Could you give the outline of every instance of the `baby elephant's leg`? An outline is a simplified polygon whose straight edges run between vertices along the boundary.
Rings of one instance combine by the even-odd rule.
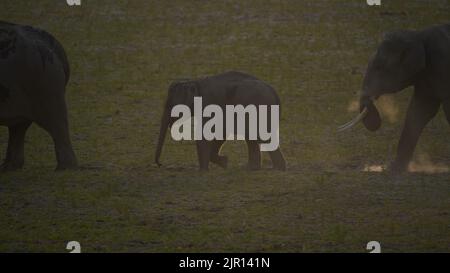
[[[247,140],[248,152],[248,166],[249,170],[257,170],[261,169],[261,155],[259,143],[257,141]]]
[[[203,140],[200,140],[196,141],[197,150],[199,165],[200,170],[203,171],[208,171],[211,154],[211,149],[212,143],[211,141]]]
[[[210,155],[211,162],[212,162],[223,168],[227,168],[228,160],[229,159],[225,156],[221,156],[220,153],[221,148],[225,141],[223,140],[214,140],[216,141],[212,141],[211,148],[211,157]]]
[[[269,154],[273,164],[274,168],[278,170],[285,171],[286,169],[286,162],[282,153],[279,147],[274,151],[270,151]]]
[[[450,100],[448,100],[443,104],[444,112],[445,112],[448,123],[450,124]]]

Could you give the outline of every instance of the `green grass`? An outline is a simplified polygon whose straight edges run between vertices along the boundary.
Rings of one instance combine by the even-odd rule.
[[[67,94],[73,142],[79,160],[88,170],[54,173],[55,157],[50,137],[35,125],[28,131],[26,146],[26,168],[20,172],[0,174],[0,252],[64,252],[67,241],[78,240],[84,252],[223,252],[227,251],[290,252],[365,252],[367,241],[380,240],[384,252],[427,252],[450,251],[450,184],[448,173],[436,174],[413,173],[400,177],[361,171],[366,164],[384,164],[393,158],[411,89],[393,97],[400,113],[394,122],[385,121],[381,130],[374,134],[360,126],[346,133],[336,134],[334,129],[355,115],[347,110],[349,103],[356,98],[368,58],[374,51],[384,32],[397,29],[418,29],[431,25],[447,22],[450,6],[446,1],[382,1],[381,8],[369,8],[364,0],[342,1],[315,0],[291,1],[116,1],[84,0],[81,7],[70,7],[60,0],[25,1],[3,0],[0,19],[44,28],[55,35],[66,48],[73,71]],[[223,152],[231,158],[231,165],[227,171],[215,167],[207,174],[198,173],[195,145],[191,142],[166,141],[162,157],[164,167],[158,169],[152,162],[163,101],[171,79],[209,75],[227,70],[241,70],[255,75],[273,85],[282,99],[281,146],[288,161],[289,170],[285,173],[270,171],[268,157],[264,156],[265,171],[245,172],[246,148],[242,142],[228,142]],[[429,155],[434,162],[450,166],[448,138],[450,129],[441,112],[428,126],[420,142],[416,155]],[[0,152],[6,149],[7,129],[0,127]]]

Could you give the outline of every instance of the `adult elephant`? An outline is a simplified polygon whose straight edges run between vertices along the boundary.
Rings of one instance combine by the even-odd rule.
[[[231,71],[214,76],[193,80],[172,83],[169,89],[161,121],[159,138],[155,155],[155,162],[160,165],[159,161],[166,133],[169,127],[173,125],[176,119],[171,116],[172,108],[177,105],[185,105],[192,109],[194,108],[194,97],[201,97],[203,106],[216,105],[225,112],[227,106],[234,106],[239,105],[244,106],[253,105],[257,107],[264,105],[268,107],[275,105],[280,106],[280,100],[275,90],[269,85],[253,76],[240,72]],[[196,140],[200,170],[208,170],[209,162],[214,163],[224,168],[227,168],[227,157],[220,155],[221,148],[228,136],[223,135],[221,139],[207,140]],[[248,166],[250,170],[257,170],[261,168],[261,154],[260,145],[265,142],[259,138],[253,139],[248,137],[249,122],[246,122],[245,134],[247,135],[245,138],[248,148]],[[282,170],[286,169],[286,162],[278,145],[276,149],[268,151],[275,169]],[[271,120],[269,111],[266,119]],[[222,125],[228,123],[224,118]]]
[[[27,129],[34,122],[47,131],[51,136],[54,142],[58,165],[57,170],[73,168],[77,166],[77,161],[71,145],[65,97],[65,88],[70,76],[69,64],[64,50],[60,43],[50,34],[42,30],[28,26],[23,26],[0,21],[0,125],[8,127],[9,135],[8,146],[5,160],[1,166],[1,170],[6,171],[21,169],[24,164],[24,140]]]
[[[411,160],[418,140],[425,126],[437,113],[442,104],[447,118],[450,124],[450,24],[430,28],[420,31],[399,31],[388,34],[380,45],[376,53],[369,63],[364,80],[360,100],[360,113],[355,119],[340,127],[340,130],[346,130],[362,120],[366,128],[371,131],[379,129],[381,125],[381,121],[379,113],[373,102],[381,95],[400,91],[410,86],[414,86],[414,94],[410,103],[404,127],[398,146],[395,160],[390,166],[390,170],[394,172],[402,172],[406,171]]]

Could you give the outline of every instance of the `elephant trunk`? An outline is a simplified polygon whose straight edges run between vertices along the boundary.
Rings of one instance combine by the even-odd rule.
[[[360,109],[361,113],[365,109],[367,113],[363,118],[362,121],[365,127],[370,131],[374,131],[378,130],[381,126],[381,119],[380,114],[375,104],[374,103],[378,98],[381,94],[374,95],[370,92],[367,92],[368,89],[364,88],[362,92],[360,98]]]
[[[380,90],[379,86],[375,80],[374,82],[372,75],[373,63],[373,59],[369,63],[363,82],[363,87],[361,93],[359,102],[360,106],[360,111],[359,115],[349,122],[339,127],[337,131],[344,131],[353,127],[358,123],[362,121],[366,128],[370,131],[374,131],[378,130],[381,126],[381,120],[379,112],[374,103],[383,93],[376,91]]]
[[[374,103],[377,98],[370,96],[366,95],[364,91],[363,91],[360,98],[360,112],[354,119],[339,127],[338,130],[339,132],[345,131],[351,128],[357,124],[362,121],[366,128],[371,131],[375,131],[379,129],[381,125],[381,120],[380,115]]]
[[[165,140],[166,133],[168,129],[170,121],[169,112],[169,110],[167,104],[166,104],[163,115],[161,119],[160,131],[156,150],[155,157],[155,162],[159,167],[162,166],[162,165],[159,160],[162,150],[163,145]]]

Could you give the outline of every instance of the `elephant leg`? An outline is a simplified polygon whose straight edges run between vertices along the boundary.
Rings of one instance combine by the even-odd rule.
[[[197,151],[199,163],[199,167],[201,171],[208,171],[209,167],[209,164],[211,156],[212,141],[202,140],[198,140],[197,142],[196,140]]]
[[[274,151],[270,151],[269,154],[273,164],[274,168],[278,170],[285,171],[286,169],[286,162],[282,153],[279,147]]]
[[[450,124],[450,100],[449,100],[445,102],[444,102],[443,106],[446,117],[449,124]]]
[[[227,168],[228,160],[227,156],[221,156],[220,153],[221,148],[225,141],[226,140],[213,140],[211,146],[211,153],[210,158],[211,162],[212,162],[223,168]]]
[[[261,168],[261,156],[260,147],[258,142],[253,140],[248,140],[246,141],[248,148],[248,166],[249,170],[260,170]]]
[[[4,163],[2,164],[0,169],[3,171],[11,171],[23,168],[24,162],[24,147],[25,135],[27,130],[32,123],[29,121],[25,121],[8,127],[9,133],[9,137],[6,157]]]
[[[67,114],[67,109],[63,98],[56,102],[56,101],[52,104],[46,110],[45,114],[39,116],[36,123],[49,133],[54,141],[55,151],[57,162],[57,170],[75,169],[77,166],[77,160],[71,144]]]
[[[440,102],[431,98],[422,97],[415,94],[412,99],[409,106],[405,123],[400,139],[397,150],[396,160],[390,165],[390,171],[395,172],[402,172],[406,171],[411,160],[419,138],[425,126],[437,113],[440,106]]]

